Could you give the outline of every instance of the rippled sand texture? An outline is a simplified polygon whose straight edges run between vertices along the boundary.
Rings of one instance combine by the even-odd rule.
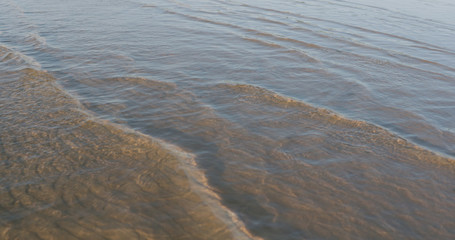
[[[94,119],[81,110],[77,102],[62,91],[49,74],[28,69],[19,72],[1,73],[0,104],[1,111],[0,126],[0,239],[7,239],[232,239],[233,237],[226,224],[213,215],[211,208],[192,190],[189,181],[178,159],[161,145],[147,137],[120,129],[110,124]],[[240,234],[235,238],[243,238]]]

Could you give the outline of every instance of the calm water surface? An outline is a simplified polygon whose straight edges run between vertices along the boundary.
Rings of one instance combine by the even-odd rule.
[[[62,1],[0,0],[0,239],[455,239],[455,41],[455,4],[448,0],[428,1],[424,0],[388,1],[352,0],[302,1],[144,0]]]

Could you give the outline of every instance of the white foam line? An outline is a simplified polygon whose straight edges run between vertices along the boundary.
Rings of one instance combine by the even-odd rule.
[[[177,158],[183,171],[189,180],[191,189],[204,201],[211,210],[213,214],[225,224],[233,235],[233,238],[237,240],[244,240],[248,239],[261,240],[264,238],[253,236],[248,230],[244,224],[235,213],[222,204],[220,196],[212,190],[205,175],[198,165],[195,159],[195,155],[182,149],[178,146],[167,142],[166,141],[143,133],[125,126],[110,122],[110,121],[102,119],[96,117],[88,111],[84,110],[79,110],[82,112],[89,115],[90,119],[104,125],[109,125],[122,130],[127,133],[137,134],[138,135],[149,139],[163,147],[166,150]]]
[[[195,159],[195,155],[185,151],[179,147],[157,138],[151,138],[179,159],[182,167],[190,182],[191,187],[195,193],[199,195],[202,199],[211,209],[215,216],[226,224],[233,235],[234,239],[262,239],[262,238],[253,236],[247,229],[243,222],[239,218],[237,215],[221,203],[221,197],[212,190],[204,173],[200,169]]]
[[[25,67],[29,67],[33,68],[37,70],[41,70],[42,69],[41,64],[32,57],[25,55],[20,52],[14,50],[4,45],[0,45],[0,61],[8,63],[15,62],[13,63],[19,66],[23,64]],[[5,60],[5,57],[9,55],[10,54],[12,54],[12,58],[11,56],[10,58]]]

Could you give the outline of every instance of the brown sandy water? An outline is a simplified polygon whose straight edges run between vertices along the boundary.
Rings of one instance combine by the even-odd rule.
[[[455,26],[442,14],[454,5],[443,1],[430,5],[409,1],[402,3],[403,8],[349,1],[265,2],[199,1],[135,1],[65,2],[48,0],[46,4],[21,0],[4,1],[0,5],[0,239],[453,239],[455,235],[455,137],[454,130],[455,110],[454,45],[449,40],[454,34]],[[440,11],[434,15],[418,12],[423,8]],[[406,10],[406,4],[415,4],[415,11]]]
[[[2,74],[2,110],[1,153],[2,171],[1,208],[2,238],[13,239],[82,239],[173,238],[222,239],[235,237],[229,230],[229,223],[223,223],[223,217],[214,214],[224,210],[211,210],[210,201],[200,198],[217,196],[211,195],[197,194],[191,186],[191,181],[201,184],[185,174],[185,169],[191,170],[191,155],[174,152],[179,150],[162,142],[92,117],[81,109],[79,104],[55,85],[55,79],[48,74],[34,70],[28,69],[18,72]],[[20,115],[21,119],[10,119]]]

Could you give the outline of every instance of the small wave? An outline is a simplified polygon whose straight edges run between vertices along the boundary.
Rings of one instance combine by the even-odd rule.
[[[262,32],[258,30],[250,28],[245,28],[241,26],[233,24],[213,20],[178,12],[169,9],[165,9],[164,11],[171,14],[177,15],[194,20],[201,22],[217,25],[240,30],[250,34],[254,34],[257,36],[262,36],[269,37],[275,40],[288,42],[297,43],[304,46],[317,49],[324,49],[324,48],[315,44],[309,43],[302,41],[294,39],[277,36],[273,34],[265,32]],[[296,52],[307,60],[311,62],[317,63],[320,61],[315,58],[301,51],[291,48],[286,47],[282,45],[279,46]],[[239,37],[248,41],[257,41],[262,44],[269,45],[275,47],[279,44],[270,43],[270,44],[262,40],[255,39],[242,36],[243,35],[238,35]]]
[[[261,31],[256,29],[246,28],[239,25],[223,22],[189,14],[166,9],[165,11],[172,14],[178,15],[197,21],[240,30],[244,32],[249,33],[246,37],[239,35],[243,40],[252,41],[275,48],[279,46],[294,51],[309,61],[316,63],[320,63],[320,60],[301,50],[297,49],[290,44],[296,45],[297,48],[302,47],[335,54],[340,54],[354,58],[354,60],[366,61],[378,65],[387,65],[395,67],[409,68],[416,71],[421,71],[427,73],[439,75],[443,77],[448,77],[440,72],[425,70],[417,66],[413,66],[412,63],[432,65],[444,70],[453,71],[454,68],[440,63],[408,55],[400,52],[392,51],[362,43],[358,43],[354,41],[335,38],[303,28],[295,28],[300,30],[311,31],[311,33],[324,38],[331,38],[338,42],[348,44],[354,47],[359,47],[365,49],[373,50],[390,58],[383,59],[376,57],[372,57],[368,55],[364,55],[351,51],[345,51],[312,43],[297,39],[278,35],[268,32]],[[349,27],[360,29],[363,31],[368,31],[372,33],[379,34],[379,32],[354,26],[349,25]],[[249,34],[253,34],[257,37],[262,37],[266,39],[260,39],[249,37]],[[266,38],[278,42],[276,43],[267,41]],[[425,43],[417,42],[421,45],[425,45]],[[332,22],[338,24],[343,25],[342,23],[336,22]],[[309,18],[314,20],[313,18],[305,16],[305,18]],[[409,39],[401,39],[404,40],[413,41]],[[386,35],[391,35],[387,33],[382,33]],[[189,11],[193,9],[185,9]]]
[[[261,239],[261,238],[253,236],[247,229],[244,224],[237,215],[221,203],[222,199],[210,185],[204,173],[195,160],[195,155],[177,146],[159,138],[154,137],[128,127],[124,125],[120,125],[109,121],[98,119],[103,125],[108,125],[129,133],[137,134],[156,142],[166,150],[176,156],[180,162],[180,166],[184,171],[190,182],[192,190],[201,197],[204,202],[210,207],[212,212],[224,223],[228,226],[229,230],[233,235],[234,239]],[[96,86],[103,84],[107,81],[111,83],[124,84],[136,84],[144,88],[148,89],[152,88],[164,93],[175,91],[176,85],[172,83],[169,83],[142,78],[112,78],[110,79],[92,79],[84,82],[89,85]],[[148,180],[140,179],[141,184],[142,186],[144,181],[150,181],[151,179]]]
[[[10,1],[6,2],[6,5],[11,8],[18,12],[19,13],[19,17],[24,17],[24,11],[19,5],[14,2]]]
[[[42,48],[46,46],[46,39],[38,34],[39,33],[31,33],[26,36],[25,41],[31,44],[35,47]]]
[[[259,18],[255,18],[256,20],[261,21],[266,23],[270,23],[278,25],[287,26],[289,25],[283,22],[270,19],[262,17],[257,17]]]
[[[0,90],[2,114],[0,121],[0,148],[2,152],[0,160],[8,163],[0,166],[2,185],[0,192],[2,207],[17,217],[14,229],[8,227],[11,223],[0,216],[7,227],[0,227],[1,238],[15,238],[19,233],[46,236],[48,230],[63,238],[69,234],[77,237],[113,234],[111,229],[101,229],[96,225],[100,223],[116,226],[118,236],[168,239],[194,237],[200,239],[253,239],[236,215],[220,203],[220,198],[208,185],[203,172],[199,170],[193,155],[170,143],[141,133],[133,129],[98,118],[69,93],[62,89],[53,76],[45,72],[28,68],[23,70],[2,73],[0,80],[3,86]],[[51,228],[45,227],[40,223],[53,223]],[[36,227],[25,228],[32,221]],[[90,221],[95,225],[85,225],[85,221]],[[62,211],[66,217],[62,221]],[[146,82],[136,78],[137,82]]]
[[[162,140],[157,141],[166,149],[177,156],[182,162],[181,162],[186,174],[191,181],[193,190],[200,195],[212,210],[214,214],[225,223],[228,225],[233,235],[234,239],[263,239],[258,237],[253,236],[236,214],[221,203],[222,199],[210,185],[203,171],[199,168],[194,155],[187,152],[175,145],[166,142]]]
[[[306,19],[334,24],[358,30],[362,32],[367,32],[380,35],[386,36],[392,38],[403,40],[408,42],[417,44],[437,49],[447,52],[454,53],[449,49],[448,49],[425,42],[413,39],[412,39],[397,35],[370,29],[365,28],[353,25],[326,19],[312,17],[297,13],[293,12],[285,11],[274,9],[253,5],[243,3],[241,4],[235,4],[235,6],[240,6],[251,9],[259,10],[267,12],[270,12],[282,15],[286,17],[291,16],[301,19]]]
[[[5,64],[8,66],[16,67],[23,68],[28,68],[41,69],[41,64],[31,57],[23,54],[17,51],[11,49],[5,46],[0,46],[0,63]]]
[[[382,134],[384,138],[396,139],[398,140],[381,140],[384,144],[397,142],[404,146],[411,145],[416,149],[430,155],[434,155],[435,158],[427,158],[432,162],[443,165],[448,164],[448,166],[454,167],[455,160],[446,157],[436,157],[438,155],[430,151],[425,150],[421,147],[414,145],[406,140],[384,129],[369,122],[349,119],[339,114],[323,108],[314,107],[297,99],[281,95],[277,93],[258,86],[247,84],[238,84],[222,83],[214,86],[213,89],[223,90],[224,89],[230,91],[230,93],[218,94],[228,96],[230,95],[235,96],[238,101],[244,102],[250,104],[263,104],[271,107],[274,106],[285,109],[297,109],[302,118],[320,121],[322,123],[326,122],[331,124],[345,127],[362,129],[362,131],[374,133],[373,135],[380,133]],[[432,161],[437,158],[439,160]]]
[[[188,174],[203,193],[208,189],[213,189],[206,199],[218,201],[235,213],[247,230],[253,234],[264,238],[290,236],[300,239],[320,236],[335,237],[334,233],[326,236],[327,228],[322,229],[312,228],[328,220],[341,221],[346,218],[356,219],[354,228],[349,230],[349,236],[365,237],[374,231],[377,237],[383,229],[382,225],[409,211],[402,207],[404,202],[413,208],[424,209],[419,220],[402,219],[399,224],[416,224],[425,229],[428,222],[434,221],[434,211],[442,206],[449,212],[437,217],[445,222],[452,218],[453,203],[447,200],[447,195],[453,194],[446,183],[453,181],[454,159],[441,157],[414,144],[382,128],[364,121],[353,120],[325,109],[312,106],[300,100],[288,97],[259,86],[235,83],[221,83],[190,87],[191,92],[176,85],[149,79],[118,78],[114,79],[81,80],[74,88],[79,90],[85,106],[101,115],[120,118],[127,125],[144,133],[175,143],[185,151],[177,150],[189,168]],[[394,231],[386,234],[390,239],[408,233],[398,226],[393,226]],[[332,223],[328,228],[341,234],[347,230]],[[427,196],[428,192],[443,194],[442,198]],[[373,219],[367,216],[374,211],[379,217]],[[440,231],[440,236],[451,235],[446,231]],[[427,229],[418,233],[427,237]],[[191,175],[201,170],[203,174]],[[350,208],[360,209],[353,213]],[[384,211],[395,213],[390,216]],[[216,204],[217,211],[222,209]],[[110,107],[116,103],[119,107]],[[223,209],[221,215],[226,214]]]

